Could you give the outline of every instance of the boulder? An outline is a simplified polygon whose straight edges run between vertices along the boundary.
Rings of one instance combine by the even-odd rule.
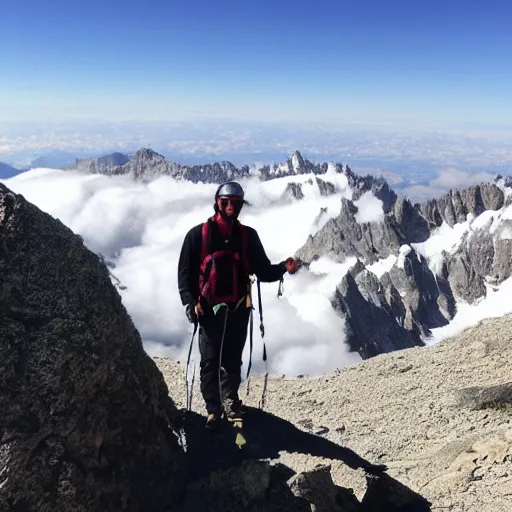
[[[181,494],[184,456],[179,440],[179,415],[171,399],[162,375],[151,358],[146,355],[139,335],[122,303],[104,262],[84,246],[82,239],[61,223],[0,183],[0,510],[51,512],[136,511],[140,510],[163,511]]]

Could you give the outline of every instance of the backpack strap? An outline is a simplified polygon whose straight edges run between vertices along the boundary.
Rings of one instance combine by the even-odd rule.
[[[205,222],[203,223],[202,228],[202,241],[201,260],[202,263],[208,254],[211,243],[211,237],[212,225],[211,227],[212,219],[210,218]]]
[[[242,259],[245,270],[249,276],[251,273],[248,255],[248,230],[244,225],[240,224],[239,225],[241,235],[242,247]]]

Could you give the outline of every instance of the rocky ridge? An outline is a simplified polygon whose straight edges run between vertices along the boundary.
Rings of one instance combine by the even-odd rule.
[[[498,285],[510,276],[512,271],[512,234],[511,223],[504,211],[509,190],[501,179],[494,183],[476,185],[460,191],[452,190],[440,198],[413,205],[409,200],[390,196],[387,188],[383,188],[382,217],[371,222],[359,222],[358,217],[357,195],[352,199],[342,198],[340,212],[337,217],[329,219],[295,254],[306,266],[324,255],[340,263],[352,256],[359,260],[337,289],[332,306],[343,313],[347,321],[348,344],[365,358],[394,349],[422,345],[424,339],[431,334],[431,329],[445,325],[453,318],[457,311],[457,301],[473,303],[486,295],[488,284]],[[470,228],[455,248],[444,252],[438,261],[430,261],[422,256],[420,247],[445,223],[450,228],[462,222],[472,222]],[[376,274],[371,273],[372,264],[393,258],[390,268]],[[368,316],[375,321],[368,322]]]
[[[280,164],[265,165],[253,170],[249,165],[238,167],[228,161],[216,162],[212,164],[194,165],[186,165],[166,160],[164,156],[148,148],[142,148],[129,157],[119,153],[115,153],[98,158],[77,159],[72,169],[82,172],[110,175],[127,175],[137,180],[148,181],[164,176],[196,182],[220,184],[229,180],[242,179],[252,176],[257,176],[264,181],[285,177],[309,174],[320,176],[326,174],[331,168],[329,163],[316,164],[304,158],[299,151],[295,151],[285,162]],[[375,178],[371,176],[360,177],[353,172],[348,165],[337,163],[331,167],[337,173],[345,174],[349,185],[354,191],[354,197],[358,199],[365,191],[371,191],[378,197],[384,200],[386,205],[391,205],[397,197],[383,178]],[[327,195],[335,192],[334,184],[317,178],[317,184],[322,194]]]

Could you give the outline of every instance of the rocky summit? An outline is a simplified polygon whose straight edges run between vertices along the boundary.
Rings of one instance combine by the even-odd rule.
[[[177,423],[179,415],[160,372],[144,351],[140,337],[124,307],[103,261],[84,247],[82,239],[58,221],[0,184],[0,512],[69,512],[118,511],[163,511],[180,493],[180,475],[184,461]]]
[[[512,506],[512,422],[510,413],[512,404],[512,316],[487,320],[436,346],[418,347],[380,355],[321,377],[275,378],[251,377],[249,385],[243,383],[243,397],[248,409],[245,425],[247,443],[241,451],[236,447],[234,429],[228,425],[216,436],[204,444],[196,445],[203,405],[197,388],[186,430],[190,434],[189,458],[200,462],[188,489],[201,491],[188,499],[199,510],[206,510],[204,501],[212,499],[223,506],[214,510],[232,510],[225,507],[236,494],[240,510],[292,510],[411,512],[447,510],[453,512],[508,512]],[[178,405],[185,404],[184,366],[170,359],[155,358]],[[279,508],[272,500],[277,494],[297,496],[296,508]],[[272,355],[271,344],[267,343],[270,359]],[[261,461],[270,461],[270,468]]]

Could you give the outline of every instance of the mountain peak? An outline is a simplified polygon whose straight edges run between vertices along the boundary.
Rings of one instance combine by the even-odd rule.
[[[291,164],[293,170],[298,173],[300,170],[305,168],[306,164],[304,159],[300,152],[297,149],[291,156],[289,160]]]
[[[156,159],[160,161],[165,161],[165,157],[150,148],[142,148],[140,149],[134,153],[133,158],[136,160],[152,160]]]

